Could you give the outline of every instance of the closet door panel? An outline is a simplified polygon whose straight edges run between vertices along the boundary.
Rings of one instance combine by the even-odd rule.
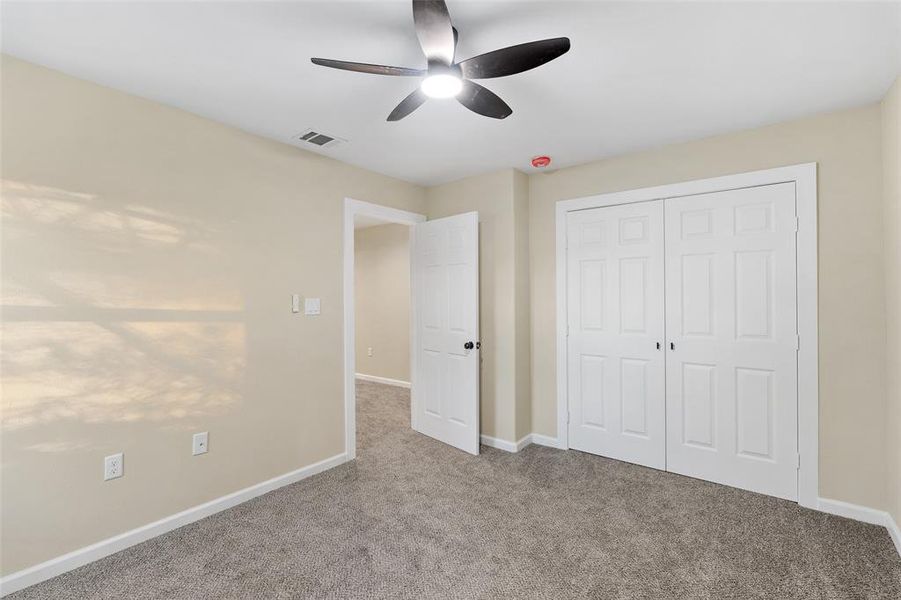
[[[667,470],[793,500],[797,500],[797,354],[796,231],[794,184],[788,183],[669,199],[665,203],[666,241],[666,326],[668,339],[666,364],[667,412]]]
[[[664,342],[663,203],[656,201],[572,212],[568,217],[567,278],[568,294],[568,350],[569,444],[571,448],[661,469],[665,468],[665,421]]]

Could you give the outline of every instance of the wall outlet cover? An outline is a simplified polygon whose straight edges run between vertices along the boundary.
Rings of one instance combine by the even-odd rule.
[[[208,452],[208,432],[201,432],[193,435],[192,442],[192,451],[193,455],[200,455]]]
[[[124,473],[124,456],[122,452],[108,456],[106,456],[104,460],[104,480],[109,480],[122,477]]]

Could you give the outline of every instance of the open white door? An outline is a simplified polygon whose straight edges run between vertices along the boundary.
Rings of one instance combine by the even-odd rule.
[[[479,454],[479,433],[478,226],[478,212],[472,212],[416,224],[413,229],[413,266],[412,279],[415,338],[414,354],[412,418],[414,430],[473,454]]]

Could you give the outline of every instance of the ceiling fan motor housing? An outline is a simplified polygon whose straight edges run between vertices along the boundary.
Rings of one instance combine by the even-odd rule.
[[[438,61],[430,61],[428,67],[428,76],[441,75],[449,75],[462,80],[462,70],[458,64],[447,65]]]

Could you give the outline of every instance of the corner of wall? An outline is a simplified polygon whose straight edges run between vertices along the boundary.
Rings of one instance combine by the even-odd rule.
[[[531,380],[531,333],[530,290],[529,179],[527,175],[517,170],[513,170],[512,192],[513,196],[514,228],[515,298],[515,326],[516,348],[515,370],[516,388],[516,439],[520,440],[532,432]]]
[[[901,346],[901,253],[901,78],[897,78],[881,103],[882,139],[883,201],[885,298],[886,314],[886,419],[886,490],[888,511],[896,523],[901,522]]]
[[[528,195],[527,176],[512,168],[508,168],[428,188],[426,192],[426,214],[433,219],[478,210],[480,227],[480,335],[482,340],[481,403],[481,432],[484,436],[513,444],[530,432],[529,382],[528,265]]]

